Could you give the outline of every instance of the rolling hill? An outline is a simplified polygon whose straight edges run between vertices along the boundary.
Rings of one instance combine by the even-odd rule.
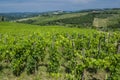
[[[27,18],[20,19],[16,20],[16,22],[25,23],[37,25],[61,25],[73,27],[98,27],[96,28],[100,27],[98,28],[102,27],[106,27],[119,28],[119,26],[118,26],[120,23],[120,9],[104,9],[100,10],[102,9],[98,10],[100,9],[96,10],[98,9],[94,10],[80,11],[75,12],[63,13],[54,14],[56,13],[54,12],[50,14],[49,13],[45,14],[45,13],[35,17]]]

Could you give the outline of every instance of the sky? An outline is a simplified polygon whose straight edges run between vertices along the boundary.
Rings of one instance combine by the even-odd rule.
[[[39,12],[54,11],[58,10],[69,11],[74,11],[88,9],[95,9],[100,8],[98,9],[107,8],[120,8],[120,0],[0,0],[0,13],[3,12]]]

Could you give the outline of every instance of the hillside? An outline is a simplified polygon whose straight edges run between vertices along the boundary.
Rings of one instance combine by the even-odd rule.
[[[18,23],[12,22],[0,22],[0,80],[5,80],[3,79],[12,80],[82,80],[83,78],[86,80],[119,80],[120,78],[120,51],[119,47],[120,39],[120,32],[108,32],[98,31],[94,29],[87,29],[73,28],[61,26],[44,26],[25,24]]]
[[[48,25],[45,23],[52,22],[53,22],[57,20],[66,19],[80,16],[85,15],[87,14],[85,13],[68,13],[64,14],[46,14],[40,15],[36,17],[30,18],[28,18],[17,20],[19,22],[27,23],[41,25],[46,25],[44,24]]]
[[[21,19],[26,18],[34,17],[40,15],[40,13],[29,12],[25,12],[21,13],[22,12],[17,12],[15,13],[0,13],[0,17],[4,17],[5,21],[9,21]]]
[[[99,10],[93,10],[83,11],[73,12],[58,14],[44,14],[34,17],[21,19],[17,20],[17,22],[24,23],[39,25],[61,25],[73,27],[95,27],[99,28],[103,27],[114,28],[119,28],[120,20],[120,9],[105,9],[101,10],[97,9]]]

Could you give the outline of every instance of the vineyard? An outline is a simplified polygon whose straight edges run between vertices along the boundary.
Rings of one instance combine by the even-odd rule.
[[[47,26],[45,27],[35,26],[22,24],[14,23],[8,23],[2,22],[4,23],[0,23],[0,74],[4,76],[5,75],[6,75],[4,70],[6,70],[18,78],[23,74],[25,74],[29,76],[31,75],[38,76],[34,79],[37,80],[47,80],[44,78],[39,78],[45,74],[39,74],[45,68],[45,73],[49,75],[48,79],[53,80],[104,80],[120,80],[120,33],[118,32],[107,32],[97,31],[92,29],[88,29],[70,28],[52,26],[48,28]],[[0,79],[4,79],[4,78],[0,76]],[[99,75],[101,76],[96,76]],[[22,80],[25,78],[21,79]]]

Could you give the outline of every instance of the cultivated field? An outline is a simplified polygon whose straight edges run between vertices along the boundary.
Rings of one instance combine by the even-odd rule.
[[[3,80],[85,80],[119,80],[120,78],[120,32],[105,32],[99,31],[92,29],[76,28],[72,28],[60,26],[40,26],[34,25],[22,24],[11,22],[0,22],[0,79]]]

